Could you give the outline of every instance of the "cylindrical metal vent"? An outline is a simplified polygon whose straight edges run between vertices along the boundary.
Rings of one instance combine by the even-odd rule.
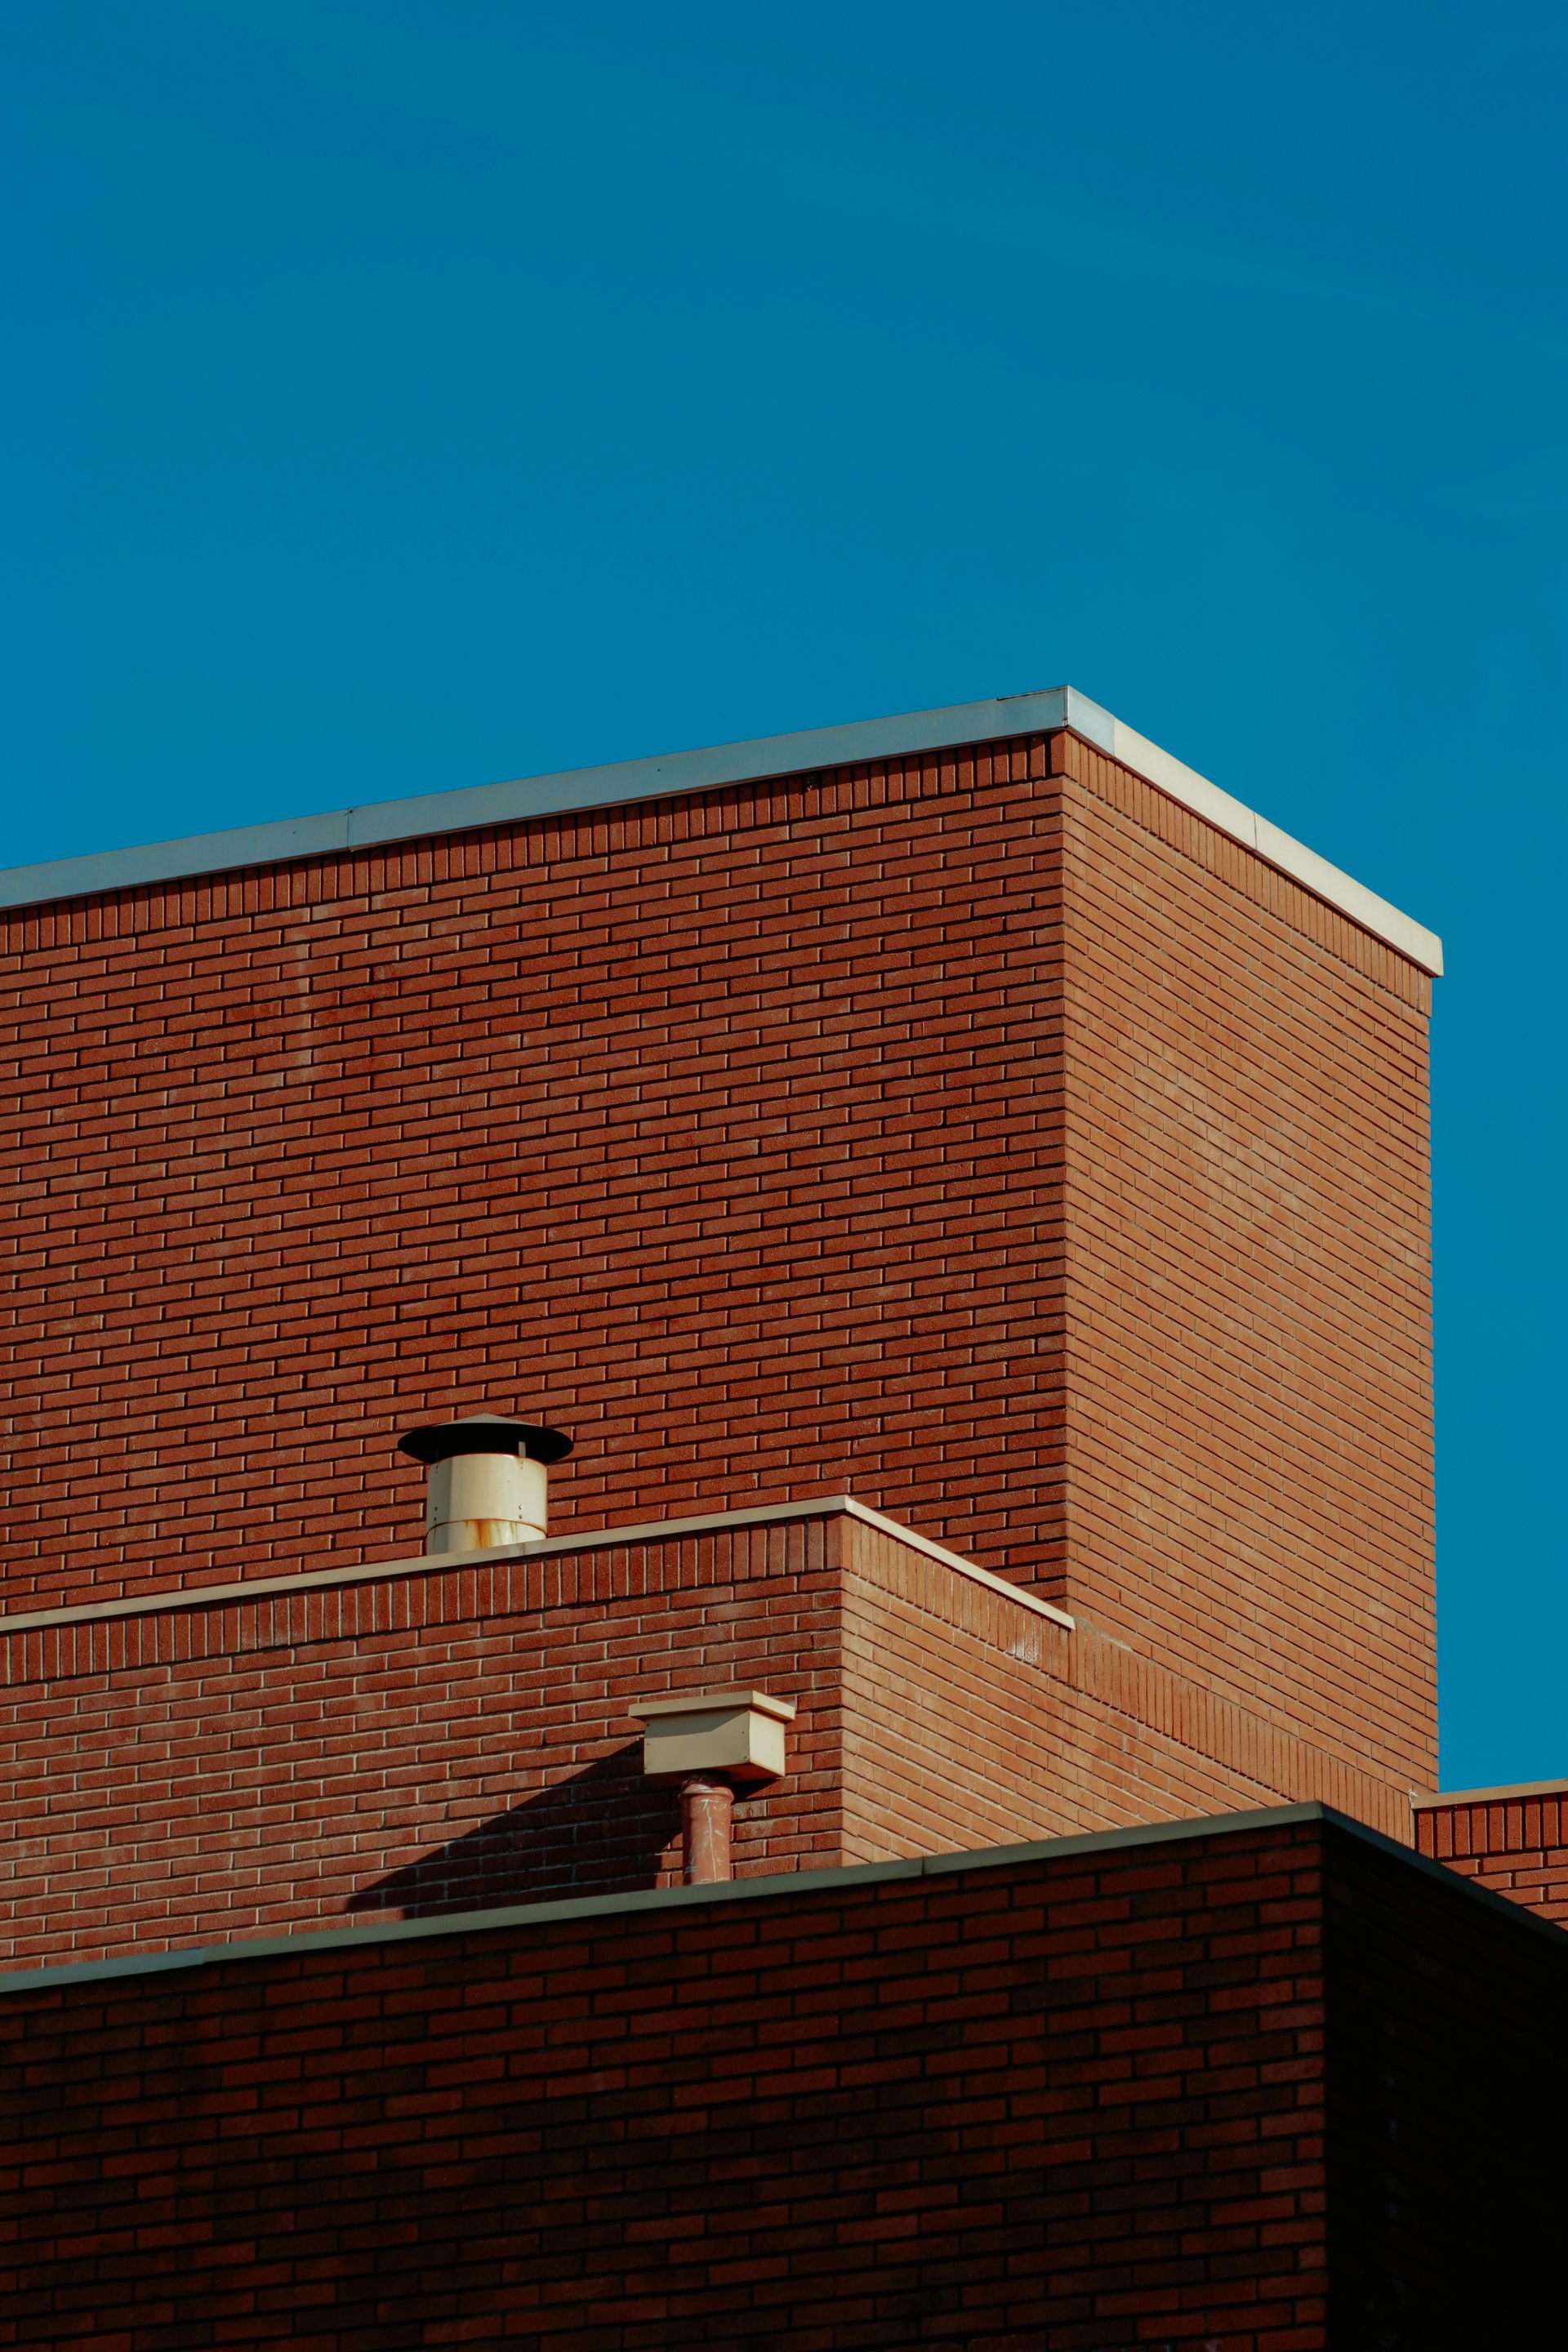
[[[429,1467],[425,1548],[427,1554],[480,1549],[543,1539],[547,1528],[547,1467],[572,1452],[572,1440],[562,1432],[502,1416],[480,1413],[450,1423],[417,1428],[400,1439],[400,1451]]]

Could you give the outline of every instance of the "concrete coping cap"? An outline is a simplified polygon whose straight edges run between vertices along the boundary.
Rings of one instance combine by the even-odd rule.
[[[752,1689],[694,1693],[641,1702],[629,1710],[634,1720],[644,1721],[745,1707],[785,1722],[794,1720],[797,1711],[795,1702]]]

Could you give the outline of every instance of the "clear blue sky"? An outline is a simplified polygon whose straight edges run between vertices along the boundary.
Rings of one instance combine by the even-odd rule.
[[[1568,1592],[1564,1592],[1562,952],[1568,354],[1563,244],[1568,16],[1548,5],[1074,5],[529,6],[522,0],[7,0],[0,22],[0,166],[7,357],[0,380],[5,865],[499,777],[1071,681],[1446,936],[1435,1041],[1445,1779],[1448,1786],[1568,1774]]]

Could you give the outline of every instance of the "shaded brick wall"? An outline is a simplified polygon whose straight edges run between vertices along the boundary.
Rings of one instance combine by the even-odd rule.
[[[1286,1817],[884,1880],[643,1899],[646,1907],[387,1940],[317,1938],[184,1972],[71,1979],[0,1992],[0,2095],[6,2116],[0,2341],[42,2347],[101,2342],[127,2352],[285,2342],[316,2351],[531,2340],[560,2352],[663,2352],[674,2341],[795,2352],[1438,2352],[1559,2337],[1568,1940],[1331,1822]]]
[[[38,2347],[110,2341],[122,2352],[285,2341],[303,2349],[542,2341],[555,2352],[661,2352],[677,2341],[805,2352],[905,2352],[915,2345],[1102,2347],[1168,2341],[1175,2352],[1321,2352],[1325,2286],[1320,1834],[1310,1824],[930,1878],[324,1950],[296,1949],[180,1975],[56,1985],[0,1999],[0,2094],[13,2124],[8,2208],[16,2225],[0,2340]]]
[[[1431,1870],[1394,1866],[1368,1842],[1339,1832],[1329,1839],[1326,1916],[1331,2345],[1362,2352],[1470,2352],[1470,2347],[1542,2347],[1562,2339],[1567,2160],[1563,2125],[1568,2107],[1568,2055],[1561,2023],[1568,2010],[1568,1936],[1482,1902]]]
[[[1328,1797],[1387,1827],[1407,1823],[1407,1798],[1090,1635],[1070,1633],[1027,1607],[841,1512],[815,1519],[502,1560],[41,1629],[0,1639],[0,1756],[9,1793],[12,1912],[0,1952],[15,1964],[667,1884],[679,1875],[675,1797],[644,1783],[634,1704],[671,1690],[758,1685],[797,1701],[784,1778],[740,1799],[734,1855],[740,1875],[952,1850],[1302,1797]]]
[[[1497,1791],[1454,1803],[1422,1804],[1415,1813],[1416,1849],[1505,1896],[1561,1923],[1568,1924],[1568,1786]]]
[[[394,1466],[393,1438],[411,1420],[517,1403],[572,1428],[580,1449],[552,1482],[558,1530],[847,1490],[1073,1608],[1112,1640],[1377,1778],[1430,1782],[1434,1711],[1426,1444],[1424,979],[1297,886],[1068,737],[1055,736],[131,892],[8,918],[0,972],[17,1019],[5,1166],[23,1234],[7,1374],[17,1402],[4,1532],[9,1606],[405,1552],[419,1517],[418,1474]]]

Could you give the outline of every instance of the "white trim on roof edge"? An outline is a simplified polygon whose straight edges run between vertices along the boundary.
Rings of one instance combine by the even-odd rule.
[[[1412,1792],[1411,1802],[1414,1810],[1420,1811],[1482,1803],[1516,1802],[1568,1793],[1568,1778],[1530,1783],[1511,1784],[1426,1793]]]
[[[354,1561],[345,1566],[217,1584],[177,1586],[97,1603],[75,1603],[0,1616],[0,1639],[48,1629],[214,1607],[235,1607],[354,1584],[395,1580],[518,1559],[552,1559],[578,1553],[842,1515],[848,1516],[1069,1632],[1077,1627],[1069,1612],[845,1494],[574,1533],[541,1541],[390,1560]]]
[[[603,807],[1068,727],[1435,975],[1443,971],[1442,947],[1436,936],[1068,686],[1052,689],[553,774],[342,809],[331,813],[0,871],[0,908],[17,908],[599,806]]]

